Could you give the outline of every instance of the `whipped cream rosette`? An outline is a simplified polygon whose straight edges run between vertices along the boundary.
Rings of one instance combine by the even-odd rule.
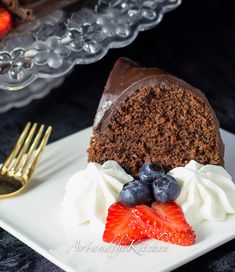
[[[90,223],[95,225],[100,224],[104,224],[107,216],[108,209],[114,202],[118,201],[119,194],[124,184],[132,180],[134,178],[126,173],[117,162],[109,160],[102,165],[94,162],[90,162],[85,170],[82,170],[73,175],[68,182],[65,188],[66,192],[61,204],[64,218],[74,225],[79,225],[85,223]]]
[[[222,166],[210,165],[202,165],[193,160],[184,167],[178,167],[171,170],[168,174],[177,179],[181,186],[181,192],[176,201],[181,207],[189,224],[195,225],[204,220],[209,221],[225,221],[226,215],[235,213],[235,185],[232,180],[232,178]]]

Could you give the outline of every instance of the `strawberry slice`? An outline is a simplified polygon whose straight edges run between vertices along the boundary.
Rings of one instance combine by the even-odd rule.
[[[145,205],[140,205],[135,207],[133,213],[136,217],[138,224],[144,232],[145,235],[150,238],[154,238],[162,241],[184,246],[188,246],[195,243],[195,235],[193,230],[190,225],[186,221],[182,211],[180,207],[176,203],[172,202],[166,203],[162,203],[154,202],[151,208]]]
[[[134,208],[128,207],[119,202],[113,204],[109,207],[105,230],[103,236],[103,241],[120,245],[128,245],[139,242],[147,238],[147,236],[142,234],[142,230],[140,228],[136,223],[136,219],[133,213]]]
[[[10,13],[5,9],[4,8],[0,8],[0,37],[2,37],[6,35],[9,31],[11,27],[12,22],[12,18]]]

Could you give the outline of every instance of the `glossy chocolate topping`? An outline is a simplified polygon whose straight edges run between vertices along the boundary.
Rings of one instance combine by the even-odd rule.
[[[146,68],[138,63],[133,61],[126,58],[119,58],[116,62],[110,74],[101,99],[98,108],[97,113],[95,117],[93,130],[101,134],[108,124],[113,112],[117,106],[125,100],[129,96],[134,92],[139,89],[148,86],[164,86],[164,84],[169,84],[176,87],[191,91],[201,98],[205,103],[212,113],[216,128],[217,137],[220,150],[220,154],[224,154],[224,145],[221,138],[219,130],[219,123],[213,110],[205,96],[201,91],[193,87],[189,84],[182,80],[173,76],[162,70],[158,68]]]
[[[94,123],[94,127],[99,127],[104,120],[105,122],[105,117],[113,104],[123,95],[123,99],[129,93],[128,90],[131,86],[147,78],[156,75],[165,74],[167,73],[158,68],[146,68],[138,63],[126,58],[119,58],[116,62],[110,74],[107,82],[101,99],[98,108]]]

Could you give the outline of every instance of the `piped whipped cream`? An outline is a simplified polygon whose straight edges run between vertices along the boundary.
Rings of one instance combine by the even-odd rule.
[[[225,220],[227,214],[235,214],[235,185],[232,180],[232,178],[226,170],[222,166],[208,165],[202,165],[193,160],[192,160],[184,167],[178,167],[171,170],[168,174],[174,177],[181,184],[181,192],[176,201],[181,207],[189,224],[196,225],[204,220],[209,221],[221,221]]]
[[[127,174],[117,162],[109,160],[102,165],[94,162],[90,162],[85,170],[82,170],[74,174],[69,180],[65,188],[66,192],[62,201],[62,211],[64,219],[69,221],[73,225],[79,225],[85,223],[89,223],[102,226],[105,222],[109,207],[118,200],[119,194],[124,184],[134,179],[133,177]]]

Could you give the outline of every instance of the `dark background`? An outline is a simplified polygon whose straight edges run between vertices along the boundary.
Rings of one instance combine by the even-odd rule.
[[[41,100],[35,101],[28,106],[20,109],[15,109],[0,115],[0,162],[5,158],[15,141],[17,136],[28,120],[52,125],[54,129],[50,141],[54,141],[92,125],[93,118],[109,72],[118,57],[125,56],[143,63],[148,66],[158,66],[184,79],[193,85],[203,90],[216,112],[222,128],[235,133],[235,6],[235,2],[231,0],[184,0],[179,8],[165,16],[161,24],[154,29],[140,34],[133,44],[125,48],[112,50],[104,59],[94,64],[76,67],[72,73],[61,87],[52,91],[48,96]],[[0,228],[0,272],[7,271],[62,271]],[[203,256],[180,268],[176,271],[235,271],[235,239]]]

